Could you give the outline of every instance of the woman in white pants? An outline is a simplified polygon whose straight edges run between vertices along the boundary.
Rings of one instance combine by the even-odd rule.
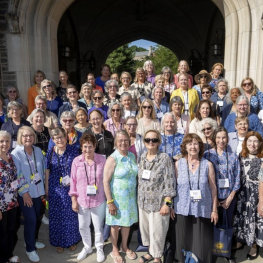
[[[96,138],[91,134],[85,134],[80,139],[80,143],[82,151],[82,154],[74,159],[72,165],[70,183],[70,190],[69,194],[72,198],[72,209],[78,213],[79,229],[82,239],[84,247],[77,257],[78,260],[82,260],[86,258],[88,254],[92,253],[92,248],[90,227],[91,219],[93,223],[95,231],[95,246],[97,250],[97,262],[102,262],[106,259],[103,250],[103,227],[105,218],[106,202],[103,184],[103,172],[106,159],[103,155],[97,154],[95,153],[96,143]]]

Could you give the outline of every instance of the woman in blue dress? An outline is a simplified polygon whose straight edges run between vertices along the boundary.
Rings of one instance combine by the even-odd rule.
[[[166,153],[175,161],[177,157],[175,157],[181,154],[181,149],[180,147],[182,143],[184,135],[181,135],[183,134],[177,132],[177,123],[175,118],[173,114],[169,112],[170,113],[165,113],[162,119],[161,126],[162,134],[161,132],[162,142],[160,146],[159,145],[159,150],[162,152]]]
[[[71,170],[71,165],[75,157],[79,156],[79,150],[73,145],[68,145],[66,132],[61,128],[56,128],[51,131],[51,136],[56,145],[49,149],[46,155],[46,180],[45,189],[46,195],[49,199],[49,224],[50,244],[56,247],[57,253],[62,253],[64,249],[69,247],[70,251],[75,251],[78,243],[81,239],[78,222],[78,215],[72,209],[72,205],[71,198],[68,193],[70,188],[69,186]]]

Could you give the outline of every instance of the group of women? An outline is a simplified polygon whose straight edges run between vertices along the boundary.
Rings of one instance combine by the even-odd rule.
[[[50,244],[55,247],[57,253],[63,253],[66,248],[74,252],[81,239],[84,245],[76,259],[82,260],[92,253],[91,221],[94,227],[97,262],[105,261],[103,230],[105,226],[110,226],[112,249],[110,256],[115,263],[122,263],[125,257],[135,260],[138,254],[129,247],[129,235],[131,227],[138,222],[143,245],[148,247],[148,253],[138,259],[140,263],[161,262],[168,228],[172,229],[171,244],[174,258],[184,263],[183,250],[194,252],[200,262],[208,263],[217,260],[213,256],[213,227],[227,220],[235,231],[233,249],[242,249],[245,243],[251,248],[246,257],[252,260],[258,256],[258,249],[263,246],[263,193],[263,153],[262,124],[257,114],[263,109],[263,96],[250,77],[243,79],[240,87],[228,88],[228,81],[219,76],[223,73],[223,65],[217,62],[210,73],[202,69],[194,78],[195,86],[186,61],[179,62],[178,73],[174,75],[169,67],[164,67],[159,75],[155,75],[154,63],[147,61],[143,68],[137,68],[133,85],[131,75],[127,72],[112,76],[108,65],[103,65],[100,78],[92,79],[94,74],[89,74],[79,93],[76,87],[69,83],[66,71],[59,72],[60,85],[57,89],[51,80],[46,79],[43,71],[37,71],[34,79],[35,85],[29,89],[28,109],[18,96],[16,87],[7,87],[7,111],[3,111],[5,100],[0,99],[2,103],[3,121],[0,133],[0,262],[20,262],[19,258],[13,255],[21,211],[24,218],[24,236],[27,256],[32,263],[40,260],[37,250],[46,246],[37,239],[45,209],[43,205],[45,199],[49,201],[49,228]],[[236,262],[232,255],[226,261]],[[118,240],[120,232],[122,237],[120,246]]]

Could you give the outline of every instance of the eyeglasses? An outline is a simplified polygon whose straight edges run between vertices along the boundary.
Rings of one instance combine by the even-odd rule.
[[[69,122],[67,123],[71,123],[75,120],[69,119],[65,119],[61,120],[65,123]]]
[[[159,139],[157,138],[146,138],[145,137],[144,142],[148,143],[153,142],[151,143],[155,143],[159,142]]]
[[[10,109],[11,112],[17,112],[21,110],[22,109]]]
[[[31,138],[35,136],[32,134],[28,135],[22,135],[23,138]]]
[[[207,78],[207,76],[205,75],[200,75],[199,78]]]
[[[8,93],[17,93],[17,91],[15,90],[9,90]]]
[[[113,109],[110,111],[115,112],[120,112],[120,109]]]
[[[113,86],[109,86],[109,88],[116,88],[116,86],[114,84]]]
[[[136,124],[125,124],[129,127],[136,127],[138,125]]]
[[[163,75],[169,75],[171,73],[169,72],[164,72]]]
[[[126,143],[124,144],[129,143],[129,140],[128,139],[124,140],[117,140],[119,144],[120,143]]]
[[[42,87],[44,89],[46,89],[48,87],[52,87],[52,85],[50,84],[47,85]]]
[[[56,141],[60,141],[64,139],[66,137],[59,136],[61,137],[59,137],[54,138],[56,137],[52,138]]]
[[[247,107],[249,105],[245,104],[237,104],[237,106],[242,107]]]
[[[93,122],[98,121],[102,119],[98,117],[96,118],[91,119],[89,120]]]
[[[142,106],[143,109],[152,109],[152,106]]]
[[[45,105],[47,103],[36,103],[37,106]]]
[[[213,127],[209,127],[205,128],[201,130],[202,132],[206,131],[210,131],[212,128]]]
[[[250,82],[248,83],[243,83],[243,86],[249,86],[253,83]]]
[[[69,95],[77,93],[77,91],[72,91],[70,92],[66,93]]]
[[[101,97],[93,97],[94,100],[101,100],[103,98]]]
[[[210,94],[210,91],[203,91],[202,94]]]

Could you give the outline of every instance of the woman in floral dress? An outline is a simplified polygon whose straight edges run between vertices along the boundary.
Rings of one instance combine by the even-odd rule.
[[[257,209],[259,202],[259,184],[260,168],[263,161],[263,142],[262,138],[258,132],[251,131],[246,136],[242,145],[241,158],[241,187],[237,197],[237,209],[234,221],[234,226],[237,242],[235,249],[242,249],[246,243],[251,248],[249,253],[247,254],[247,258],[251,260],[255,259],[258,255],[259,247],[263,247],[263,218],[257,213]]]

